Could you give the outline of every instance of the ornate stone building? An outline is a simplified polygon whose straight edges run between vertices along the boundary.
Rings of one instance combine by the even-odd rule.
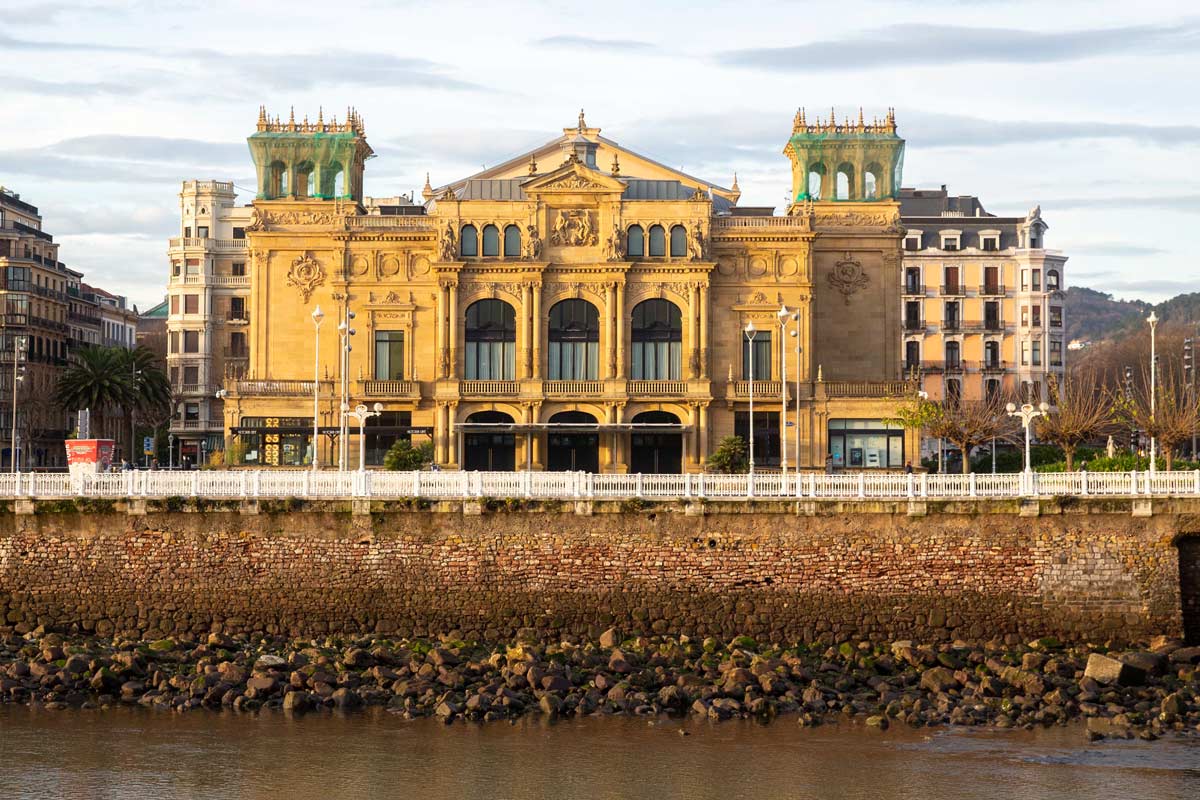
[[[316,403],[320,464],[357,465],[360,446],[370,465],[399,437],[433,438],[436,462],[447,468],[672,472],[701,470],[722,436],[750,434],[752,394],[756,467],[781,466],[781,430],[786,430],[787,465],[823,469],[828,454],[847,467],[900,468],[917,453],[911,434],[883,425],[901,391],[901,240],[898,195],[903,147],[891,112],[884,121],[809,122],[798,112],[783,151],[792,165],[792,202],[781,217],[769,208],[740,208],[736,177],[729,188],[674,170],[606,138],[583,117],[544,145],[472,176],[435,188],[427,179],[421,205],[403,197],[372,203],[363,194],[364,163],[373,156],[360,118],[351,111],[343,122],[269,119],[263,111],[250,142],[259,188],[247,230],[249,360],[245,377],[225,380],[224,426],[244,464],[310,465]],[[342,408],[379,403],[381,414],[341,435]],[[787,428],[780,427],[786,369]]]

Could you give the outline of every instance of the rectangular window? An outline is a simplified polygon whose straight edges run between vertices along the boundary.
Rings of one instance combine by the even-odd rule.
[[[199,353],[199,331],[183,331],[183,353]]]
[[[915,330],[922,327],[921,316],[921,303],[917,301],[907,301],[905,304],[905,328],[911,330]]]
[[[172,295],[170,298],[170,313],[173,315],[177,315],[179,312],[179,295]]]
[[[192,228],[189,226],[185,226],[183,234],[184,238],[192,238]]]
[[[959,248],[959,240],[955,237],[944,237],[942,241],[942,249],[946,251],[957,251]]]
[[[944,289],[944,293],[954,295],[959,294],[959,268],[956,266],[949,266],[944,268],[944,280],[943,285]]]
[[[994,266],[987,266],[984,271],[984,290],[986,294],[994,295],[1000,293],[999,268]]]
[[[1021,359],[1021,364],[1026,366],[1029,365],[1030,359],[1030,342],[1024,341],[1022,342]]]
[[[177,277],[181,275],[182,269],[181,263],[177,261],[172,261],[172,276]]]
[[[1029,307],[1024,304],[1021,308],[1021,324],[1024,328],[1029,326]]]
[[[920,342],[913,340],[905,341],[905,358],[904,371],[907,373],[920,369]]]
[[[232,231],[232,236],[234,240],[245,240],[245,229],[242,227],[234,227]]]
[[[907,236],[904,241],[904,249],[907,251],[916,251],[920,250],[920,237],[915,235],[911,236]]]
[[[515,343],[500,341],[467,341],[466,346],[465,379],[470,380],[513,380],[515,373]]]
[[[1032,272],[1032,284],[1031,291],[1041,291],[1041,269],[1034,269]]]
[[[633,380],[679,380],[681,372],[681,341],[634,341],[632,345],[631,376]]]
[[[184,314],[199,314],[199,295],[189,294],[184,296]]]
[[[992,235],[988,235],[984,236],[981,236],[982,250],[990,252],[997,251],[999,248],[999,237]]]
[[[179,347],[179,331],[171,331],[169,337],[169,353],[174,354],[180,352]]]
[[[169,368],[169,379],[172,386],[177,386],[179,381],[179,368],[174,366]]]
[[[943,327],[948,330],[955,330],[959,328],[961,323],[959,304],[957,301],[945,302],[944,308]]]
[[[1060,306],[1050,306],[1050,326],[1052,327],[1061,328],[1063,324],[1062,307]]]
[[[208,238],[209,234],[209,230],[208,226],[197,226],[197,238]]]
[[[245,333],[239,331],[230,334],[230,350],[229,355],[232,357],[245,357],[247,354],[246,341],[246,337]]]
[[[1041,340],[1036,340],[1032,342],[1032,366],[1041,366]]]
[[[596,380],[598,375],[598,341],[572,340],[551,340],[548,344],[548,379],[553,380]]]
[[[199,366],[185,366],[183,369],[183,383],[185,384],[194,385],[199,383]]]
[[[1050,366],[1062,366],[1063,362],[1062,357],[1062,344],[1061,340],[1051,339],[1049,343],[1049,352]]]
[[[188,421],[198,421],[200,417],[200,405],[197,403],[185,403],[184,419]]]
[[[904,429],[884,425],[883,421],[878,419],[831,419],[828,426],[829,452],[834,467],[855,469],[870,468],[900,468],[904,466]]]
[[[921,293],[921,283],[920,268],[910,268],[905,269],[905,292],[908,294],[917,294]]]
[[[400,331],[376,331],[374,347],[375,368],[374,375],[376,380],[403,380],[404,333]]]
[[[763,466],[775,466],[780,464],[780,433],[778,412],[765,412],[756,410],[754,414],[754,454],[756,467]],[[748,443],[750,435],[750,416],[748,411],[737,411],[735,415],[735,426],[734,433]]]
[[[1021,291],[1028,291],[1029,279],[1029,270],[1024,270],[1024,268],[1021,272]]]
[[[201,264],[199,259],[186,259],[185,268],[186,275],[197,275],[201,274]]]
[[[987,301],[984,305],[985,327],[989,330],[996,330],[1000,325],[1000,304],[996,301]]]
[[[234,276],[246,276],[245,264],[244,262],[232,262],[231,273]]]
[[[772,379],[771,336],[770,331],[760,331],[755,334],[753,341],[749,340],[743,332],[742,337],[743,342],[742,353],[742,380],[751,380],[751,366],[753,373],[753,379],[757,381],[766,381]]]
[[[1032,327],[1041,327],[1041,306],[1033,306],[1031,310],[1032,312]]]
[[[231,297],[230,302],[229,319],[234,320],[246,320],[245,303],[245,298],[241,297]]]

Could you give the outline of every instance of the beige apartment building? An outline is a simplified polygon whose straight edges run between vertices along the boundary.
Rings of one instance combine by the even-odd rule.
[[[950,196],[944,186],[938,190],[901,189],[899,196],[902,222],[905,228],[902,269],[903,368],[906,375],[916,377],[932,398],[984,399],[1003,393],[1034,401],[1047,398],[1048,380],[1065,372],[1064,312],[1065,256],[1061,251],[1046,249],[1045,235],[1048,227],[1037,206],[1023,217],[1000,217],[988,213],[974,195]]]
[[[471,176],[438,185],[427,181],[420,203],[404,196],[370,200],[363,192],[365,162],[373,156],[360,118],[281,121],[262,112],[249,143],[259,183],[252,208],[236,209],[230,184],[188,181],[181,195],[181,237],[171,241],[170,360],[186,411],[172,429],[215,445],[222,429],[238,463],[278,466],[332,465],[377,464],[396,439],[432,440],[436,462],[449,469],[699,472],[722,437],[752,430],[758,469],[782,467],[781,434],[786,420],[789,466],[899,469],[916,455],[915,437],[884,424],[902,395],[899,188],[903,146],[893,119],[808,122],[800,112],[780,137],[791,174],[791,202],[781,216],[769,208],[738,207],[741,190],[683,173],[611,140],[580,117],[544,144]],[[231,361],[234,335],[241,332],[241,313],[248,317],[248,359]],[[381,407],[361,428],[342,409]],[[223,380],[224,403],[213,397]]]
[[[209,180],[185,180],[180,193],[180,231],[169,243],[170,275],[167,290],[167,366],[175,405],[169,432],[175,436],[177,462],[201,463],[210,453],[224,448],[223,402],[217,395],[227,377],[242,377],[248,364],[247,304],[250,293],[246,232],[252,208],[235,205],[236,194],[232,182]]]

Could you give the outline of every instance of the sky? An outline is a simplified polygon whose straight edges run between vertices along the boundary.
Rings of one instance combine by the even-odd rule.
[[[183,179],[234,180],[241,204],[253,200],[254,171],[244,139],[253,132],[260,103],[283,118],[358,109],[377,157],[367,164],[366,194],[383,197],[420,189],[427,171],[438,186],[552,139],[585,108],[588,124],[629,148],[723,185],[737,172],[744,205],[785,206],[791,167],[782,152],[797,106],[813,115],[882,115],[892,106],[906,142],[904,185],[977,195],[992,214],[1022,214],[1038,203],[1048,224],[1047,246],[1067,252],[1066,282],[1151,301],[1200,288],[1196,240],[1200,224],[1200,8],[1183,2],[1084,0],[858,0],[850,4],[741,0],[735,3],[608,0],[604,3],[357,0],[353,3],[159,0],[0,1],[0,183],[39,207],[65,263],[86,273],[89,282],[127,296],[143,308],[162,300],[168,271],[167,238],[179,234],[178,190]]]

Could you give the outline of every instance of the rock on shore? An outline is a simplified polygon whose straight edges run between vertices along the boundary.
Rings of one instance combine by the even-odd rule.
[[[611,629],[594,642],[571,639],[551,644],[463,642],[448,636],[439,640],[331,639],[303,641],[211,635],[202,641],[186,638],[142,642],[70,637],[39,631],[0,638],[0,702],[41,705],[47,708],[102,708],[124,703],[174,711],[229,708],[244,712],[267,708],[295,714],[325,709],[351,710],[378,705],[406,717],[492,721],[533,713],[558,717],[595,714],[695,714],[717,721],[740,717],[795,716],[803,726],[841,719],[883,731],[890,726],[987,725],[1003,728],[1059,725],[1085,719],[1088,738],[1155,738],[1166,733],[1200,736],[1200,649],[1160,637],[1141,649],[1116,651],[1101,645],[1065,647],[1051,638],[1016,647],[997,642],[939,644],[850,642],[782,646],[740,637],[728,642],[665,637],[627,639]]]

